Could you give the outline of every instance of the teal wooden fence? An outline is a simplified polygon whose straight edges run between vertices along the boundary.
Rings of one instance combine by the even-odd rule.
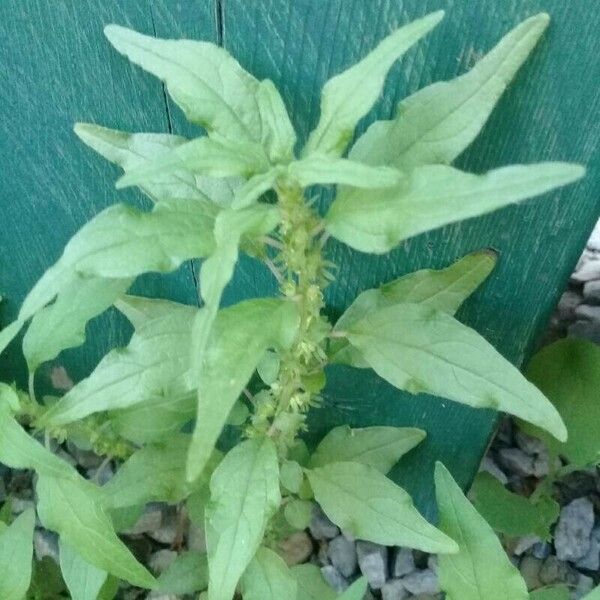
[[[444,22],[407,55],[393,71],[384,96],[371,117],[388,117],[399,99],[432,81],[450,78],[462,72],[517,22],[543,9],[554,19],[547,35],[510,88],[477,142],[460,160],[459,165],[475,172],[509,163],[556,159],[583,162],[589,167],[586,180],[543,199],[410,239],[387,257],[368,257],[331,243],[331,258],[340,265],[339,277],[327,294],[328,309],[334,317],[362,290],[418,268],[444,266],[471,250],[491,246],[500,252],[500,264],[487,284],[465,305],[459,316],[481,333],[515,364],[521,364],[536,342],[599,212],[600,162],[596,145],[600,135],[600,100],[596,90],[600,76],[600,11],[584,0],[223,0],[3,0],[0,6],[0,291],[7,297],[0,314],[3,324],[13,319],[24,296],[43,271],[57,258],[65,242],[88,219],[114,201],[145,202],[135,192],[114,192],[115,169],[80,144],[72,132],[72,123],[81,119],[125,130],[194,133],[154,79],[135,68],[110,48],[101,31],[110,21],[163,37],[188,37],[221,43],[258,77],[270,77],[281,89],[298,130],[305,136],[318,117],[319,90],[326,79],[358,59],[395,27],[440,7],[448,11]],[[394,469],[392,476],[413,493],[419,506],[432,515],[432,463],[440,457],[464,486],[471,480],[497,421],[493,412],[474,410],[427,397],[413,397],[400,393],[366,372],[342,368],[331,369],[323,407],[311,419],[315,438],[336,423],[417,425],[429,431],[427,441]],[[76,379],[86,375],[109,346],[125,341],[129,332],[116,314],[94,321],[85,347],[64,353],[58,361]],[[172,275],[144,277],[137,285],[137,292],[195,303],[196,265],[188,264]],[[250,259],[242,261],[226,294],[227,303],[275,290],[268,273]],[[0,364],[0,376],[5,379],[20,377],[24,371],[17,343]]]

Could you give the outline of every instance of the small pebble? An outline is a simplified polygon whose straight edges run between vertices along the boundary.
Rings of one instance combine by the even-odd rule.
[[[593,529],[590,538],[590,545],[587,553],[581,558],[576,563],[577,568],[593,571],[598,571],[600,568],[600,526]]]
[[[387,580],[388,550],[387,547],[367,541],[357,541],[356,548],[359,566],[362,573],[367,579],[371,588],[376,590],[381,588]]]
[[[579,600],[585,597],[594,587],[594,582],[593,578],[580,573],[577,581],[576,586],[572,593],[572,598],[575,600]]]
[[[498,454],[499,460],[504,468],[522,477],[533,476],[535,472],[534,465],[534,458],[530,456],[518,448],[502,448]]]
[[[558,317],[562,321],[573,319],[575,308],[582,302],[582,298],[580,294],[572,290],[568,290],[562,295],[557,308]]]
[[[58,562],[59,556],[58,537],[56,533],[43,529],[36,529],[33,536],[33,544],[36,560],[40,561],[47,556],[51,558],[56,562]]]
[[[532,550],[531,554],[535,557],[543,560],[547,558],[551,553],[552,549],[551,544],[545,541],[540,541],[532,546]]]
[[[149,537],[162,544],[168,545],[172,545],[177,538],[178,530],[178,518],[175,510],[170,508],[165,510],[164,510],[161,524],[158,528],[148,532]]]
[[[85,469],[91,469],[99,467],[102,463],[104,459],[93,452],[89,450],[83,450],[79,448],[73,443],[71,441],[67,441],[67,447],[68,451],[75,459],[79,465]]]
[[[351,577],[357,569],[357,553],[355,544],[349,541],[342,535],[340,535],[329,542],[327,553],[331,564],[338,569],[341,574],[346,577]]]
[[[149,567],[152,572],[158,575],[165,571],[173,562],[177,556],[177,552],[166,549],[162,549],[152,554],[149,559],[148,564]]]
[[[540,537],[533,535],[527,535],[519,538],[517,542],[512,549],[513,555],[520,556],[533,547],[536,543],[540,542]]]
[[[391,579],[382,586],[381,591],[381,596],[382,600],[404,600],[409,597],[409,593],[404,586],[401,579]]]
[[[530,435],[518,429],[515,434],[515,441],[518,447],[527,454],[532,456],[536,456],[546,451],[546,448],[543,442],[537,438]]]
[[[288,566],[293,566],[305,562],[311,555],[313,551],[313,545],[312,541],[306,532],[302,531],[293,534],[279,544],[279,552]]]
[[[573,324],[569,326],[568,331],[569,336],[590,341],[597,344],[600,344],[600,322],[592,321],[577,320]]]
[[[587,304],[596,305],[600,305],[600,280],[596,280],[592,281],[586,282],[583,288],[583,295]]]
[[[424,570],[416,571],[406,576],[402,580],[403,584],[407,591],[415,595],[420,594],[434,594],[439,593],[440,589],[437,575],[432,571],[434,570],[428,568]]]
[[[486,472],[490,474],[500,481],[504,485],[508,484],[508,479],[505,474],[489,455],[485,455],[483,459],[479,471],[482,472]]]
[[[330,520],[320,508],[315,505],[309,527],[310,532],[313,538],[317,540],[327,540],[332,539],[339,535],[340,531],[338,527],[330,521]]]
[[[539,577],[539,573],[542,565],[542,560],[539,559],[532,556],[526,555],[521,561],[519,565],[519,570],[524,580],[529,591],[536,589],[542,586],[542,583]]]
[[[572,572],[569,566],[566,562],[559,560],[556,556],[552,555],[545,559],[539,571],[539,578],[542,583],[547,585],[559,583],[567,583],[572,581]]]
[[[162,505],[155,503],[148,503],[145,507],[143,512],[132,528],[124,532],[128,535],[137,535],[154,531],[160,528],[162,522],[163,514]]]
[[[349,582],[336,568],[331,565],[328,565],[321,568],[321,572],[324,578],[330,586],[338,593],[345,591],[349,586]]]
[[[394,557],[392,567],[392,573],[394,577],[399,578],[411,573],[416,570],[414,558],[411,548],[397,547],[394,553]]]
[[[586,498],[580,498],[573,501],[561,509],[560,516],[555,532],[554,542],[558,559],[563,560],[576,561],[584,557],[589,550],[591,543],[591,534],[594,523],[594,510],[592,502]]]

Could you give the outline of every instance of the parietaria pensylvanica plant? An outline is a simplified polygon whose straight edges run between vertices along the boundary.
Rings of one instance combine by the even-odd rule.
[[[455,311],[492,270],[496,257],[489,251],[474,252],[442,271],[422,270],[360,294],[334,326],[323,316],[325,286],[334,279],[335,266],[326,260],[329,235],[361,252],[384,254],[409,237],[535,196],[579,179],[585,170],[574,164],[548,163],[503,167],[479,176],[449,166],[477,136],[497,101],[548,25],[549,17],[542,13],[521,23],[467,73],[450,82],[434,83],[402,101],[393,119],[373,123],[345,155],[357,125],[378,99],[389,68],[443,18],[440,10],[394,31],[360,62],[327,82],[322,91],[320,120],[298,155],[296,135],[281,97],[271,81],[254,79],[223,49],[207,42],[160,40],[112,24],[104,31],[116,50],[160,79],[188,119],[207,133],[193,140],[166,134],[130,134],[81,123],[74,130],[84,142],[125,171],[116,187],[137,186],[156,203],[149,213],[121,203],[104,210],[79,231],[25,299],[17,320],[0,333],[0,351],[30,322],[22,344],[30,375],[29,394],[4,384],[0,389],[0,461],[12,468],[36,470],[37,513],[43,526],[59,533],[63,576],[75,598],[83,579],[95,595],[115,577],[141,587],[161,589],[161,584],[132,555],[116,534],[133,524],[147,501],[185,502],[188,514],[206,530],[209,600],[231,600],[238,588],[246,600],[305,598],[307,581],[320,586],[318,569],[308,564],[289,569],[274,551],[280,534],[308,526],[313,498],[336,525],[358,538],[440,554],[442,585],[453,598],[508,598],[493,590],[467,595],[443,573],[471,560],[453,518],[471,520],[475,539],[479,533],[469,505],[452,518],[450,507],[460,505],[461,492],[441,465],[436,473],[441,530],[431,525],[416,511],[408,494],[384,475],[399,458],[422,440],[426,432],[411,428],[373,427],[355,430],[340,426],[329,433],[311,456],[301,439],[308,411],[317,405],[329,362],[370,369],[401,390],[433,394],[474,407],[506,411],[564,441],[567,430],[553,405],[479,335],[453,318]],[[109,352],[90,375],[61,397],[35,400],[34,374],[40,365],[84,341],[86,322],[114,305],[135,327],[129,345]],[[166,273],[195,258],[204,258],[200,272],[201,308],[125,294],[135,278],[146,271]],[[221,310],[220,298],[233,273],[240,250],[262,260],[279,281],[280,297],[251,299]],[[125,462],[112,480],[100,488],[50,451],[51,440],[66,441]],[[22,598],[27,591],[31,569],[32,512],[23,513],[9,528],[22,532],[12,560],[14,580],[0,579],[1,598]],[[306,189],[315,185],[336,185],[338,193],[323,217],[307,198]],[[225,424],[238,426],[243,441],[223,455],[216,446]],[[341,595],[346,600],[361,599],[367,584],[362,578]],[[528,597],[518,581],[509,597]],[[248,389],[255,371],[263,383]],[[191,435],[182,431],[189,421],[196,422]],[[46,448],[33,438],[43,433]],[[492,565],[508,572],[510,563]]]

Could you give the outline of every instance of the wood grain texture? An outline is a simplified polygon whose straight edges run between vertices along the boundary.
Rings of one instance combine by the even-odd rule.
[[[0,290],[9,300],[0,314],[3,324],[13,318],[24,295],[80,225],[116,199],[138,203],[143,200],[133,192],[115,194],[113,183],[117,171],[78,142],[71,130],[73,121],[86,120],[134,131],[172,131],[189,135],[195,133],[165,96],[161,85],[130,65],[108,45],[101,32],[104,25],[112,21],[164,37],[188,37],[222,42],[255,76],[271,78],[280,87],[302,139],[317,121],[320,89],[328,77],[353,63],[395,27],[439,8],[447,9],[446,20],[394,68],[383,98],[365,121],[390,116],[397,101],[428,83],[460,74],[517,22],[543,9],[554,18],[549,32],[508,91],[479,139],[459,161],[459,166],[478,172],[508,163],[555,159],[586,162],[590,174],[582,183],[543,199],[411,239],[386,257],[368,257],[331,242],[327,251],[339,267],[338,279],[327,294],[328,312],[336,318],[360,291],[421,267],[442,267],[473,249],[490,246],[500,251],[500,263],[488,284],[469,301],[459,315],[518,365],[531,351],[599,213],[600,161],[595,146],[600,133],[600,109],[595,84],[600,78],[599,11],[591,11],[587,2],[555,0],[305,0],[112,0],[100,3],[89,0],[4,0],[0,5],[0,112],[0,157],[6,174],[0,181]],[[427,397],[414,397],[398,392],[365,370],[332,368],[322,408],[311,419],[313,442],[337,423],[417,425],[427,430],[428,440],[393,471],[394,478],[406,487],[429,518],[435,513],[432,485],[434,460],[442,459],[463,486],[470,481],[495,425],[495,415]],[[76,378],[87,372],[108,347],[123,340],[128,332],[113,314],[96,322],[90,331],[95,340],[61,358]],[[241,262],[225,296],[226,303],[275,291],[270,273],[248,258]],[[189,302],[196,301],[191,271],[187,265],[171,277],[145,277],[137,290]],[[22,363],[15,347],[0,367],[0,377],[14,377]],[[321,206],[328,204],[330,193],[321,194]]]

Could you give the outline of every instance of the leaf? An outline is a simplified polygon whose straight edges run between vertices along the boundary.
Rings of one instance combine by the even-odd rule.
[[[481,175],[466,173],[452,167],[441,165],[416,166],[397,187],[366,191],[355,188],[346,188],[339,194],[326,215],[326,227],[330,234],[356,250],[373,253],[384,253],[389,251],[401,241],[417,235],[455,222],[485,214],[506,206],[544,193],[577,180],[585,174],[583,167],[568,163],[549,162],[529,165],[519,165],[500,168]]]
[[[548,431],[558,439],[566,439],[567,431],[557,411],[539,390],[525,379],[518,369],[501,356],[483,337],[447,314],[425,305],[415,304],[398,304],[371,312],[346,330],[348,339],[378,375],[396,387],[413,394],[426,393],[439,396],[477,408],[490,408],[506,412],[538,425]]]
[[[389,164],[405,170],[425,164],[438,163],[449,164],[473,141],[487,120],[498,100],[515,74],[529,55],[549,23],[549,16],[543,12],[524,21],[504,37],[493,50],[484,57],[467,73],[449,82],[439,82],[418,91],[399,104],[396,117],[390,121],[379,121],[372,124],[365,134],[358,139],[350,154],[353,159],[376,165]]]
[[[188,142],[184,137],[167,134],[139,133],[135,134],[110,129],[87,123],[75,123],[74,131],[82,141],[106,159],[120,166],[126,173],[140,169],[152,163],[159,157]],[[185,169],[174,169],[156,176],[150,176],[138,185],[155,202],[180,199],[191,200],[208,201],[212,199],[197,187],[195,176]]]
[[[63,350],[81,345],[85,340],[85,328],[88,321],[108,309],[116,299],[125,292],[132,283],[133,279],[106,279],[76,276],[58,295],[54,303],[45,307],[34,316],[23,340],[23,352],[27,361],[29,372],[33,373],[42,363],[53,359]]]
[[[231,206],[237,210],[251,205],[257,201],[261,196],[269,190],[275,187],[277,181],[286,171],[284,167],[277,166],[265,172],[256,174],[249,179],[242,185],[235,190],[235,198]]]
[[[400,303],[424,304],[453,315],[462,304],[489,275],[496,263],[496,253],[491,250],[483,250],[469,254],[442,270],[424,269],[406,275],[379,287],[362,292],[336,322],[334,330],[341,331],[366,315],[370,311]],[[345,338],[332,339],[328,354],[331,362],[346,364],[360,368],[368,366],[358,352],[350,346]]]
[[[518,571],[509,560],[493,530],[477,512],[464,495],[446,468],[438,461],[435,471],[436,495],[440,518],[439,527],[458,542],[459,552],[452,555],[439,555],[438,560],[438,573],[441,587],[452,600],[526,600],[528,596],[525,584]]]
[[[294,528],[300,530],[305,529],[309,526],[313,512],[314,503],[306,500],[293,499],[284,506],[284,516],[287,522]]]
[[[257,366],[257,371],[261,379],[265,384],[270,385],[276,381],[280,370],[280,357],[275,351],[267,350],[261,359]]]
[[[304,476],[303,473],[302,468],[297,462],[290,460],[284,460],[281,465],[280,472],[280,480],[281,484],[285,489],[294,494],[298,493],[303,481]]]
[[[185,476],[186,457],[191,436],[182,433],[173,435],[162,444],[148,445],[136,451],[119,469],[114,477],[100,489],[104,507],[116,508],[141,505],[151,501],[158,501],[175,504],[185,499],[191,492],[193,488],[187,482]]]
[[[268,548],[262,547],[257,552],[245,571],[241,580],[242,595],[244,600],[281,600],[286,599],[295,600],[297,593],[297,583],[283,559],[277,554]]]
[[[259,82],[242,68],[237,61],[223,49],[211,43],[185,40],[164,40],[144,35],[117,25],[110,25],[105,28],[105,34],[113,46],[133,62],[162,80],[171,96],[184,112],[188,120],[205,128],[209,134],[216,132],[232,140],[260,141],[262,132],[260,111],[256,99]]]
[[[117,190],[134,185],[140,185],[149,178],[155,178],[176,171],[183,170],[193,174],[214,177],[240,176],[246,178],[258,173],[262,173],[268,170],[269,164],[262,148],[258,143],[249,142],[231,141],[224,138],[215,139],[204,136],[187,142],[176,147],[147,164],[124,174],[116,183]]]
[[[315,498],[328,517],[343,530],[357,538],[385,545],[395,545],[415,548],[428,552],[455,552],[457,548],[455,542],[427,522],[416,510],[409,494],[371,466],[350,462],[339,462],[308,470],[307,475],[315,494]]]
[[[510,492],[494,477],[488,473],[479,473],[476,478],[471,489],[470,496],[475,508],[494,530],[513,537],[518,537],[533,534],[542,539],[548,539],[550,535],[550,527],[557,521],[559,514],[559,506],[550,496],[543,496],[535,503],[524,497]]]
[[[0,597],[4,600],[23,600],[30,584],[32,572],[33,542],[33,534],[35,523],[35,510],[27,509],[16,518],[11,525],[4,528],[0,533],[0,563],[3,567],[2,577],[0,577]]]
[[[104,210],[80,229],[67,244],[59,261],[49,268],[26,297],[19,315],[19,320],[25,321],[49,302],[63,289],[72,282],[76,274],[108,278],[130,278],[148,271],[165,272],[173,271],[187,260],[208,255],[214,250],[214,242],[212,232],[216,207],[198,202],[173,201],[157,203],[151,212],[143,212],[136,208],[121,204],[114,205]]]
[[[539,429],[523,423],[523,428],[530,433],[542,439],[552,454],[566,457],[569,463],[581,467],[600,462],[600,442],[597,425],[600,421],[600,404],[598,400],[598,391],[600,387],[600,347],[588,341],[568,338],[556,342],[542,349],[535,355],[527,366],[526,375],[533,384],[538,386],[554,405],[565,422],[569,435],[568,441],[562,443],[558,442]]]
[[[353,462],[367,465],[385,474],[394,466],[402,456],[416,446],[425,438],[426,434],[423,430],[412,428],[389,427],[377,426],[358,429],[352,429],[348,426],[340,426],[331,430],[323,439],[317,447],[311,458],[311,467],[319,467],[338,462]]]
[[[297,181],[301,187],[308,187],[314,185],[341,184],[361,188],[385,188],[395,186],[401,181],[403,176],[401,172],[388,167],[370,167],[359,162],[314,153],[307,157],[291,163],[288,168],[288,176]]]
[[[69,545],[86,561],[98,568],[123,579],[134,585],[149,588],[155,587],[155,580],[151,575],[135,558],[114,532],[110,518],[101,507],[97,487],[81,478],[69,479],[40,474],[36,487],[38,499],[38,515],[44,527],[56,531],[65,543]]]
[[[582,600],[600,600],[600,586],[599,586],[595,588],[591,591],[591,592],[582,598]]]
[[[336,595],[332,588],[326,583],[322,576],[319,568],[312,564],[308,563],[295,566],[290,569],[291,573],[296,579],[298,587],[298,591],[297,600],[335,600]]]
[[[62,538],[59,539],[60,563],[61,571],[70,593],[72,600],[96,600],[107,578],[107,573],[84,560],[79,553],[72,548]]]
[[[228,453],[215,471],[210,481],[211,501],[206,510],[206,534],[209,570],[209,600],[231,600],[238,582],[260,545],[268,522],[278,509],[281,499],[279,490],[277,454],[273,442],[267,438],[262,440],[255,439],[244,441]],[[235,480],[235,486],[230,485]]]
[[[76,477],[77,473],[70,465],[56,456],[29,435],[26,432],[10,413],[9,405],[2,402],[0,406],[0,462],[13,469],[26,469],[35,470],[40,474],[51,475],[59,477]]]
[[[198,477],[211,453],[232,408],[266,350],[273,347],[280,349],[288,348],[294,340],[299,320],[296,306],[289,301],[278,299],[256,299],[242,302],[220,311],[215,321],[203,360],[198,382],[198,405],[196,426],[189,452],[187,472],[189,482]]]
[[[570,595],[568,586],[563,584],[559,585],[555,585],[541,588],[531,592],[529,596],[529,600],[570,600],[571,596]],[[588,598],[592,600],[589,596],[585,596],[584,599]]]
[[[366,577],[363,576],[350,585],[339,597],[338,595],[338,600],[363,600],[366,592],[368,583]]]
[[[261,120],[261,142],[271,163],[286,163],[293,159],[293,153],[296,140],[296,134],[282,98],[273,82],[269,80],[262,80],[259,85],[256,92],[256,98]]]
[[[206,555],[199,552],[191,551],[180,553],[167,569],[162,573],[158,579],[158,590],[172,594],[191,594],[206,589],[208,585],[208,567]]]
[[[155,319],[140,327],[133,335],[127,348],[113,350],[106,355],[89,377],[81,381],[44,413],[37,423],[40,427],[64,425],[97,412],[129,407],[147,400],[165,395],[179,397],[195,389],[189,377],[189,358],[190,332],[197,308],[180,305],[179,309],[162,318]]]
[[[167,317],[174,312],[181,311],[183,315],[193,307],[166,299],[151,298],[129,295],[123,295],[114,302],[115,307],[124,315],[136,330],[149,321],[155,319]]]
[[[355,128],[360,119],[368,113],[380,95],[389,69],[408,49],[440,22],[444,15],[444,11],[437,11],[398,29],[386,38],[363,59],[345,71],[329,80],[323,87],[321,98],[321,114],[317,126],[311,133],[303,151],[304,156],[316,153],[339,156],[343,153],[353,136]]]

